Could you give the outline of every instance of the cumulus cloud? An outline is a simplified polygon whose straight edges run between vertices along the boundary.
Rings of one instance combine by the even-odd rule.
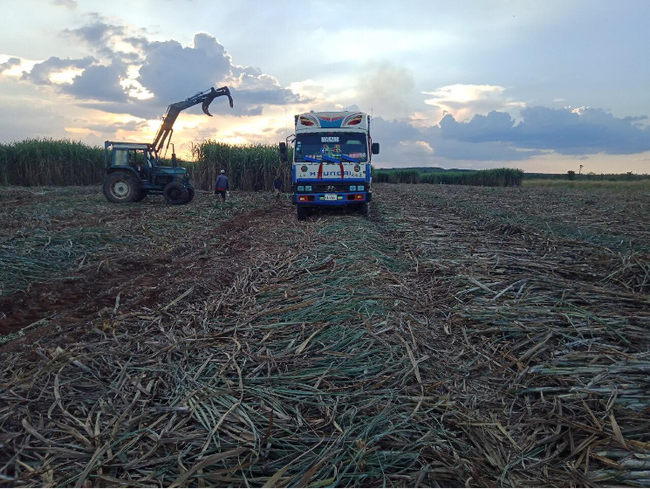
[[[469,122],[458,122],[450,115],[444,117],[440,124],[443,138],[471,143],[486,142],[504,142],[520,148],[529,148],[543,150],[552,150],[562,154],[574,155],[604,153],[609,154],[632,154],[650,150],[650,129],[642,127],[638,122],[646,118],[617,118],[601,109],[587,108],[574,109],[570,108],[556,109],[544,107],[529,107],[521,110],[522,121],[516,125],[508,113],[491,112],[486,116],[474,116]]]
[[[216,38],[206,33],[196,33],[191,46],[182,46],[178,41],[152,42],[137,41],[143,50],[145,60],[139,70],[138,80],[145,88],[153,93],[161,106],[182,99],[213,86],[229,85],[235,100],[235,115],[255,115],[261,113],[263,105],[284,105],[301,101],[300,97],[291,90],[281,86],[276,78],[263,72],[258,68],[244,67],[234,65],[230,56]],[[222,104],[215,104],[215,113],[233,113],[230,108]]]
[[[63,59],[53,56],[42,62],[35,64],[29,72],[23,72],[22,79],[27,80],[38,85],[52,85],[51,75],[71,70],[80,70],[86,68],[98,60],[91,56],[80,59],[71,59],[69,58]]]
[[[65,29],[62,34],[80,41],[87,45],[96,52],[97,56],[113,60],[117,59],[129,63],[138,63],[143,60],[138,49],[137,40],[137,36],[131,38],[133,42],[123,41],[128,34],[128,30],[124,25],[111,24],[107,23],[103,17],[93,14],[91,22],[81,27],[74,29]],[[123,50],[130,47],[128,52]]]
[[[514,125],[514,121],[508,113],[495,111],[490,111],[487,116],[479,114],[475,115],[469,122],[459,124],[451,114],[446,114],[442,119],[439,124],[442,130],[442,136],[447,139],[455,139],[466,142],[507,141],[509,140],[508,136]]]
[[[144,47],[145,60],[139,70],[139,82],[158,97],[169,102],[180,100],[214,85],[222,85],[226,78],[230,75],[231,61],[230,57],[214,37],[201,33],[194,35],[194,46],[183,47],[178,41],[155,42],[149,43]]]
[[[75,77],[71,83],[60,87],[63,92],[80,99],[88,99],[101,101],[118,102],[126,102],[127,96],[123,88],[120,83],[121,78],[126,77],[126,67],[122,62],[114,61],[110,66],[94,65],[86,68],[83,73]]]
[[[303,97],[289,87],[283,87],[275,77],[255,67],[236,65],[224,47],[214,36],[203,32],[195,34],[191,44],[185,46],[176,40],[150,41],[146,30],[113,23],[96,14],[92,14],[90,23],[77,28],[63,30],[62,35],[82,42],[94,55],[81,59],[62,59],[54,56],[35,65],[30,71],[23,72],[22,79],[38,85],[51,85],[57,90],[78,100],[80,106],[117,114],[127,114],[145,118],[160,117],[169,104],[182,100],[211,87],[230,86],[235,102],[234,111],[220,99],[211,106],[212,113],[240,116],[260,115],[265,107],[309,102],[310,98]],[[0,68],[12,69],[14,61],[7,61]],[[192,113],[199,113],[200,108],[196,107],[188,110]]]
[[[510,162],[526,160],[532,157],[544,153],[539,149],[521,149],[507,142],[495,141],[474,142],[470,144],[456,139],[447,139],[443,137],[441,128],[438,126],[434,126],[424,132],[429,143],[435,150],[437,156],[451,160],[459,160],[476,162],[483,161],[506,161]]]
[[[67,29],[63,31],[65,34],[74,36],[81,40],[86,42],[91,45],[100,46],[104,46],[111,37],[118,35],[122,35],[126,32],[123,26],[105,23],[103,20],[98,19],[86,25],[76,29]]]
[[[6,62],[2,63],[0,63],[0,74],[1,74],[6,71],[8,71],[15,67],[20,65],[21,63],[21,59],[16,57],[10,57]]]
[[[373,139],[380,142],[385,145],[392,146],[398,144],[403,141],[414,141],[422,138],[422,134],[421,130],[406,122],[394,120],[388,120],[382,117],[374,117],[371,122],[371,130]]]
[[[307,101],[291,89],[282,87],[277,79],[258,68],[235,65],[223,45],[213,36],[207,33],[196,33],[190,45],[184,46],[179,41],[150,41],[142,28],[133,34],[129,27],[109,23],[102,17],[95,16],[91,22],[79,28],[65,30],[64,34],[80,40],[93,49],[96,55],[105,60],[110,60],[110,64],[90,66],[68,86],[61,88],[63,92],[83,100],[101,101],[101,104],[83,102],[84,106],[115,113],[131,114],[140,117],[161,114],[169,104],[179,101],[214,86],[229,85],[236,103],[232,111],[227,104],[217,102],[213,106],[215,114],[246,115],[261,115],[264,106],[284,105]],[[48,79],[38,75],[45,67],[40,67],[34,75],[35,80]],[[131,88],[126,94],[122,87]],[[198,108],[189,110],[198,114]]]
[[[422,92],[430,97],[424,100],[425,104],[432,106],[439,110],[440,115],[452,114],[456,120],[464,120],[478,114],[483,114],[493,110],[508,110],[526,106],[523,102],[517,101],[505,95],[506,90],[503,86],[491,85],[457,84],[442,87],[430,92]]]
[[[450,161],[517,161],[524,160],[541,153],[537,150],[521,150],[508,143],[497,141],[476,141],[471,144],[457,139],[445,137],[441,126],[415,127],[409,123],[395,120],[391,121],[378,117],[374,117],[372,126],[373,140],[382,144],[382,155],[381,160],[389,162],[393,166],[422,166],[443,165]]]

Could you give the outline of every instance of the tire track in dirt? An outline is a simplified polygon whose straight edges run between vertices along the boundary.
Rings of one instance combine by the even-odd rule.
[[[225,287],[233,279],[239,266],[248,261],[242,243],[242,237],[251,227],[260,227],[260,223],[282,211],[275,205],[267,209],[247,212],[219,225],[214,229],[195,236],[195,246],[189,249],[178,247],[145,260],[135,260],[128,258],[118,258],[103,262],[98,266],[86,267],[78,271],[74,280],[66,280],[56,284],[42,283],[34,285],[26,292],[19,292],[0,299],[0,312],[3,316],[0,326],[0,334],[5,336],[15,334],[26,328],[24,334],[0,347],[0,353],[22,348],[46,335],[55,335],[64,343],[77,340],[84,332],[83,324],[105,316],[118,305],[121,313],[146,306],[153,307],[166,300],[170,300],[178,284],[193,284],[188,287],[199,286],[207,280],[206,276],[221,267],[219,279],[214,281],[214,286]],[[203,246],[217,235],[224,240],[207,248]]]

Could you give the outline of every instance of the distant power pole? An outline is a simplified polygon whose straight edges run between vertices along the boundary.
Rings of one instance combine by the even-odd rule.
[[[584,165],[580,164],[579,167],[579,175],[581,175],[581,172]]]

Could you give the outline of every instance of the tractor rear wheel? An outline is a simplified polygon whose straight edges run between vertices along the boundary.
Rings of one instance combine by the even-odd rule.
[[[109,174],[104,180],[103,185],[103,192],[106,198],[111,202],[115,203],[136,202],[140,195],[140,184],[135,177],[125,172],[117,172]]]
[[[168,204],[175,205],[181,205],[189,203],[189,193],[188,189],[184,184],[177,182],[171,182],[167,184],[163,190],[163,194]]]
[[[187,203],[189,204],[193,199],[195,195],[195,190],[192,186],[188,187],[188,199]]]

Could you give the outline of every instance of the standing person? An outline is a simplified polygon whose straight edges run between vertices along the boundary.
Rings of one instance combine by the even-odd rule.
[[[283,185],[283,181],[280,175],[278,174],[275,179],[273,183],[275,196],[276,196],[276,202],[279,202],[280,200]]]
[[[223,203],[227,202],[226,201],[226,192],[229,191],[228,179],[225,173],[225,170],[222,169],[219,175],[216,180],[215,185],[215,195],[220,195]]]

